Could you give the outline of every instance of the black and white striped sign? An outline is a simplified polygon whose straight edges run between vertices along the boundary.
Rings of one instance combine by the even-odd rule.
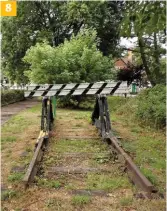
[[[101,94],[119,96],[130,96],[136,96],[132,94],[131,95],[132,90],[132,86],[127,86],[127,81],[120,81],[114,82],[116,81],[112,81],[110,82],[102,82],[90,83],[70,84],[53,84],[48,85],[48,84],[39,85],[35,84],[23,86],[19,86],[15,85],[11,87],[10,88],[10,89],[19,90],[24,90],[25,94],[25,97],[30,97],[30,96],[34,97],[43,96],[63,96],[70,95],[74,96],[81,95],[92,95]],[[138,89],[137,92],[139,91]]]
[[[23,89],[26,89],[25,93],[25,97],[29,97],[31,96],[35,97],[42,96],[65,96],[70,95],[74,96],[81,95],[91,95],[102,94],[111,95],[117,90],[121,83],[121,81],[116,82],[112,81],[110,82],[101,82],[91,83],[87,83],[73,84],[75,83],[69,84],[65,84],[45,85],[35,85],[27,86]]]

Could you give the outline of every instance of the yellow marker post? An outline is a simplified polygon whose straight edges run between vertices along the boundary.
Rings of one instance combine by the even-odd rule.
[[[16,16],[17,14],[17,2],[15,1],[0,1],[0,16]]]

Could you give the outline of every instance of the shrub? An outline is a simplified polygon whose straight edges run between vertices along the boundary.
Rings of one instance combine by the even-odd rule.
[[[157,128],[162,128],[165,126],[166,120],[166,87],[163,85],[156,85],[156,86],[150,89],[147,89],[140,93],[137,98],[137,105],[136,116],[141,120],[147,124],[154,126]]]
[[[57,101],[57,107],[62,108],[74,108],[87,110],[91,109],[91,111],[94,107],[95,101],[95,97],[93,96],[66,96],[62,98],[58,98]]]
[[[83,30],[76,36],[73,35],[70,40],[65,40],[64,43],[54,48],[49,45],[45,42],[41,44],[42,43],[37,43],[36,46],[33,46],[27,51],[23,61],[30,65],[30,69],[25,72],[25,73],[32,82],[37,83],[72,83],[87,82],[91,82],[107,80],[113,78],[113,71],[112,70],[113,66],[113,62],[112,58],[107,57],[102,54],[98,49],[99,41],[97,37],[96,31],[92,30]]]
[[[137,120],[142,123],[142,124],[161,129],[165,127],[166,119],[166,87],[163,85],[156,85],[155,87],[148,89],[142,91],[137,97],[133,98],[128,98],[126,99],[122,97],[113,97],[113,96],[108,98],[109,109],[112,115],[112,112],[116,112],[117,114],[121,115],[126,118],[129,118],[133,120]]]
[[[24,91],[20,90],[2,90],[1,93],[1,104],[2,106],[10,104],[16,102],[23,100],[24,100]]]

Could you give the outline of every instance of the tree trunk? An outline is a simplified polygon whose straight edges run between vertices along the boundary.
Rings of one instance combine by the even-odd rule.
[[[159,52],[157,42],[157,35],[155,31],[154,34],[154,54],[155,64],[155,68],[154,66],[156,79],[158,81],[160,77],[160,67]]]
[[[150,70],[148,64],[144,50],[144,43],[143,39],[139,34],[138,36],[138,42],[140,50],[141,57],[143,64],[145,68],[145,70],[147,74],[148,78],[150,81],[152,85],[153,86],[157,85],[156,84],[155,80],[153,78]]]

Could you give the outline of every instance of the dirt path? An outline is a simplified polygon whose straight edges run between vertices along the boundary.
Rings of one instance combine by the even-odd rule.
[[[1,107],[1,125],[2,125],[6,122],[13,116],[17,114],[19,112],[25,109],[30,108],[37,104],[38,103],[40,102],[36,100],[38,99],[27,99],[27,100],[11,104],[10,104],[6,106]]]

